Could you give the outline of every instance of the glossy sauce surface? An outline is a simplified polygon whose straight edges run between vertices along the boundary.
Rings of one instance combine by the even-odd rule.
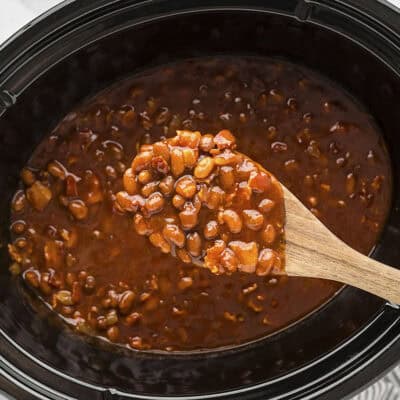
[[[332,231],[357,250],[368,253],[376,242],[390,205],[391,183],[389,159],[373,119],[346,93],[321,76],[302,67],[281,61],[257,58],[222,58],[186,61],[142,73],[103,92],[69,114],[37,149],[22,174],[23,183],[13,202],[12,223],[13,241],[10,251],[15,261],[10,269],[14,273],[22,272],[26,281],[80,332],[103,336],[136,349],[189,350],[211,348],[247,342],[275,331],[302,317],[331,297],[340,287],[335,283],[310,279],[261,277],[238,272],[228,276],[215,276],[206,270],[187,265],[151,246],[146,238],[136,233],[132,219],[114,210],[115,193],[123,189],[122,177],[141,144],[152,143],[164,136],[173,137],[178,129],[197,130],[214,134],[223,129],[232,130],[237,138],[237,148],[269,170],[306,204]]]

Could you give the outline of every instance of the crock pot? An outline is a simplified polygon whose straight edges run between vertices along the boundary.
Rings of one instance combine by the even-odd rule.
[[[281,56],[316,69],[341,84],[369,109],[380,125],[391,156],[393,167],[393,198],[391,212],[380,240],[372,256],[391,265],[400,265],[400,138],[399,134],[400,64],[400,16],[390,6],[371,0],[113,0],[68,0],[37,19],[15,35],[0,48],[0,216],[1,220],[0,321],[0,386],[19,399],[170,399],[178,397],[189,399],[339,399],[349,396],[371,382],[400,360],[400,310],[395,306],[348,286],[321,309],[287,329],[257,342],[236,349],[202,354],[153,354],[118,348],[72,334],[53,316],[33,302],[20,280],[11,278],[7,268],[9,262],[5,248],[8,238],[9,201],[18,181],[19,171],[43,136],[71,109],[85,97],[138,70],[184,58],[218,54],[245,54],[263,56]]]

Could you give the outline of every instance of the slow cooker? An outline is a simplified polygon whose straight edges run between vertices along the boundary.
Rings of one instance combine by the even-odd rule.
[[[398,110],[400,94],[400,19],[395,9],[375,0],[149,0],[67,0],[22,29],[0,48],[0,216],[1,220],[0,323],[0,386],[19,399],[174,399],[332,399],[346,398],[378,378],[400,359],[400,308],[354,288],[346,287],[321,309],[279,333],[240,348],[203,354],[163,355],[120,349],[72,334],[44,309],[31,306],[33,301],[18,280],[12,278],[7,268],[9,262],[6,250],[10,198],[17,184],[19,172],[44,134],[50,131],[63,116],[85,97],[136,71],[176,60],[206,55],[227,54],[280,56],[313,68],[341,84],[366,106],[379,123],[392,159],[393,179],[393,197],[391,211],[381,238],[372,256],[391,265],[400,265],[400,177],[400,114]]]

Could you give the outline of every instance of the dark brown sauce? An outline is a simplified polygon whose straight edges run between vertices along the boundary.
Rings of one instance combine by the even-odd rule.
[[[336,234],[355,249],[368,254],[377,240],[389,209],[391,190],[390,162],[379,132],[372,118],[345,92],[314,72],[286,62],[259,58],[221,58],[186,61],[148,71],[106,90],[67,116],[46,140],[38,146],[28,164],[34,179],[51,189],[51,199],[42,211],[36,210],[20,191],[13,205],[14,258],[21,256],[11,270],[24,272],[24,277],[56,310],[85,333],[105,336],[116,342],[130,344],[133,348],[179,350],[207,349],[247,342],[278,330],[309,313],[334,295],[340,286],[333,282],[309,279],[260,277],[243,273],[215,276],[206,270],[185,265],[169,255],[164,255],[134,230],[131,218],[113,211],[114,193],[123,189],[122,176],[136,152],[138,143],[152,143],[164,135],[171,138],[179,128],[215,134],[222,129],[230,129],[238,139],[238,150],[257,161],[278,178],[294,193]],[[78,196],[87,206],[87,216],[80,220],[74,218],[65,200],[66,183],[46,172],[48,164],[54,160],[62,163],[68,172],[81,179],[77,184]],[[61,234],[62,229],[75,232],[77,239],[69,249]],[[59,248],[46,263],[44,245],[59,241]],[[122,313],[119,304],[128,291],[133,293],[127,307]],[[77,295],[72,304],[59,302],[69,293]],[[92,174],[100,180],[100,189],[93,190]],[[24,221],[25,225],[17,235],[15,221]],[[89,200],[96,190],[102,194],[94,203]],[[21,188],[26,190],[32,183],[25,177],[27,184]]]

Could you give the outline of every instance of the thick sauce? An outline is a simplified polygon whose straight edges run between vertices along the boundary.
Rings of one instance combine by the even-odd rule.
[[[12,205],[12,224],[13,242],[9,249],[14,261],[11,268],[12,273],[22,272],[25,279],[50,305],[80,332],[107,337],[111,341],[127,344],[136,349],[191,350],[233,345],[255,339],[282,328],[310,312],[332,296],[340,286],[332,282],[308,279],[262,277],[241,272],[217,276],[204,269],[185,264],[149,244],[148,238],[136,234],[132,218],[114,209],[115,193],[124,189],[122,178],[141,144],[156,142],[163,136],[174,137],[178,128],[215,134],[223,129],[232,130],[237,138],[237,148],[269,170],[305,203],[332,231],[357,250],[368,253],[374,245],[383,226],[390,202],[391,182],[389,159],[372,118],[347,94],[322,77],[302,67],[271,59],[221,58],[187,61],[147,71],[101,93],[67,116],[36,150],[22,174],[21,190],[17,192]]]

